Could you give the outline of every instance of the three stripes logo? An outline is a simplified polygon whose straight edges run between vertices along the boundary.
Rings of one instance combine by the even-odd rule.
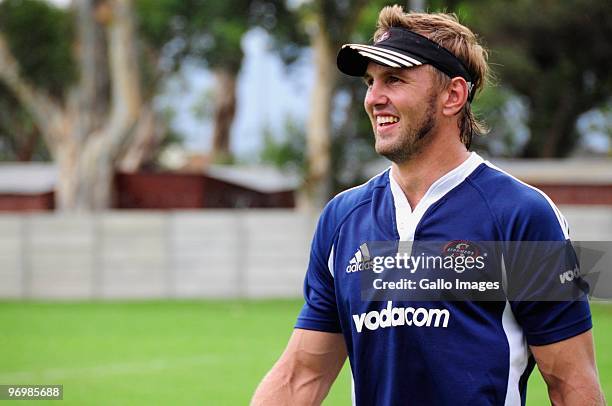
[[[357,51],[361,55],[390,67],[400,68],[404,67],[405,68],[422,65],[422,62],[416,59],[402,53],[378,46],[374,46],[357,44],[347,44],[342,47],[348,47]]]
[[[364,270],[368,270],[372,268],[373,264],[370,255],[369,250],[366,243],[363,243],[355,253],[349,262],[348,266],[346,268],[346,273],[352,273]]]

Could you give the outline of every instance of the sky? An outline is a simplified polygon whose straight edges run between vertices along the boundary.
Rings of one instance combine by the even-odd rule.
[[[305,126],[310,102],[310,93],[314,79],[314,71],[310,58],[310,51],[305,51],[301,58],[288,69],[271,49],[267,34],[263,30],[255,29],[247,33],[242,41],[245,56],[238,80],[237,97],[238,105],[231,136],[231,149],[239,157],[247,158],[258,152],[261,146],[261,134],[265,128],[269,128],[275,136],[280,137],[287,119]],[[210,103],[210,94],[214,84],[212,75],[203,67],[188,62],[181,67],[181,71],[167,82],[164,92],[156,101],[156,106],[162,109],[169,108],[176,114],[171,122],[172,128],[185,136],[185,145],[189,150],[204,151],[209,149],[212,127],[210,121],[200,119],[194,111],[203,101]]]
[[[71,1],[72,0],[46,0],[49,2],[61,7],[65,7],[69,5]]]

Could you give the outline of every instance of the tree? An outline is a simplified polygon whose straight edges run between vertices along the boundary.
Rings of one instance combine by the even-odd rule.
[[[213,114],[213,132],[211,154],[212,160],[224,162],[231,159],[229,147],[230,131],[236,108],[236,88],[237,76],[242,60],[241,38],[249,27],[247,21],[250,14],[243,12],[235,13],[235,10],[248,10],[249,0],[237,0],[217,2],[190,0],[138,0],[137,5],[140,22],[145,38],[152,44],[154,49],[162,50],[172,48],[171,54],[165,56],[171,58],[174,70],[187,58],[194,58],[202,62],[206,62],[215,77],[215,92]]]
[[[74,2],[74,10],[66,12],[40,0],[6,0],[0,4],[0,79],[28,111],[39,130],[60,170],[60,179],[57,190],[57,207],[61,209],[104,208],[110,204],[112,175],[116,169],[135,170],[151,156],[160,140],[161,126],[151,104],[160,82],[186,59],[206,61],[217,77],[216,117],[213,153],[222,161],[229,158],[229,132],[236,106],[235,85],[242,58],[241,40],[244,33],[255,24],[273,30],[280,22],[290,24],[292,20],[283,0],[235,0],[220,2],[197,0],[137,0],[135,17],[131,0],[84,0]],[[50,54],[46,48],[53,40],[58,44]],[[72,49],[77,51],[74,59]]]
[[[301,11],[306,31],[309,35],[315,63],[315,82],[311,97],[311,108],[307,128],[307,175],[305,181],[305,190],[311,202],[316,206],[320,206],[327,201],[331,193],[331,126],[331,117],[333,106],[333,97],[337,89],[337,74],[335,66],[335,58],[338,48],[352,36],[354,30],[358,23],[360,15],[368,2],[364,0],[331,1],[319,0],[311,0]]]
[[[0,4],[0,28],[14,43],[17,56],[21,63],[21,68],[36,85],[45,89],[54,96],[60,96],[65,85],[74,79],[73,65],[64,63],[64,58],[71,58],[69,44],[67,40],[73,30],[71,18],[66,13],[38,2],[25,2],[5,1]],[[49,153],[41,139],[40,131],[28,111],[18,102],[14,93],[0,80],[0,135],[2,142],[2,159],[25,161],[32,159],[49,159]],[[40,56],[47,55],[46,59]]]
[[[175,67],[188,58],[198,61],[211,70],[215,78],[215,86],[212,112],[213,124],[213,135],[210,155],[214,162],[227,162],[232,160],[230,148],[230,131],[235,116],[237,101],[236,91],[237,79],[244,56],[241,43],[243,37],[247,31],[256,26],[261,27],[274,34],[275,39],[283,45],[278,49],[282,55],[291,58],[290,49],[299,36],[290,33],[291,29],[295,31],[295,17],[288,11],[284,0],[235,0],[217,1],[195,0],[138,0],[137,5],[144,37],[152,43],[154,49],[173,49],[168,56]]]
[[[58,209],[102,209],[110,206],[112,181],[115,169],[121,165],[137,167],[143,154],[143,148],[154,127],[155,118],[150,107],[146,106],[141,93],[140,71],[138,63],[135,31],[130,0],[112,0],[104,1],[84,0],[76,2],[74,26],[66,22],[67,27],[74,27],[76,41],[77,57],[73,61],[70,51],[70,32],[57,33],[57,25],[40,26],[30,25],[30,38],[39,38],[32,46],[39,49],[25,48],[21,42],[29,39],[28,35],[17,35],[11,28],[28,26],[27,20],[42,15],[49,17],[45,21],[53,21],[57,18],[68,22],[73,15],[39,0],[5,0],[3,4],[0,39],[0,78],[32,116],[60,170],[56,193],[56,201]],[[46,57],[39,47],[45,44],[50,33],[56,33],[55,40],[67,44],[63,52],[57,55],[56,65],[62,65],[57,78],[40,79],[45,75],[34,68],[46,66],[35,59]]]
[[[48,150],[42,141],[40,133],[33,121],[30,114],[25,110],[15,98],[13,94],[0,83],[0,161],[26,161],[39,160],[48,161],[50,158]]]
[[[594,108],[600,107],[610,99],[612,86],[612,24],[612,3],[605,0],[569,0],[560,2],[524,0],[512,2],[485,2],[473,0],[463,2],[461,8],[466,14],[468,24],[483,36],[492,50],[491,61],[501,81],[528,101],[530,112],[528,123],[530,130],[530,137],[522,152],[523,157],[558,157],[568,155],[577,144],[578,138],[576,123],[580,115]]]

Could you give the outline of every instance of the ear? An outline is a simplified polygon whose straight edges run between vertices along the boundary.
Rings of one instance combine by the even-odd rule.
[[[451,81],[445,92],[446,96],[443,102],[442,109],[442,114],[449,117],[454,116],[460,112],[467,101],[469,92],[467,83],[465,79],[461,77],[456,77],[451,79]]]

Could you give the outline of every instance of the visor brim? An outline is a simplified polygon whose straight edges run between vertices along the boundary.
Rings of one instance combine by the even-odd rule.
[[[347,44],[342,47],[337,56],[337,67],[341,72],[350,76],[362,77],[366,72],[369,63],[373,62],[383,66],[398,68],[409,68],[421,65],[425,63],[422,59],[415,55],[381,46],[373,45],[351,44]]]

